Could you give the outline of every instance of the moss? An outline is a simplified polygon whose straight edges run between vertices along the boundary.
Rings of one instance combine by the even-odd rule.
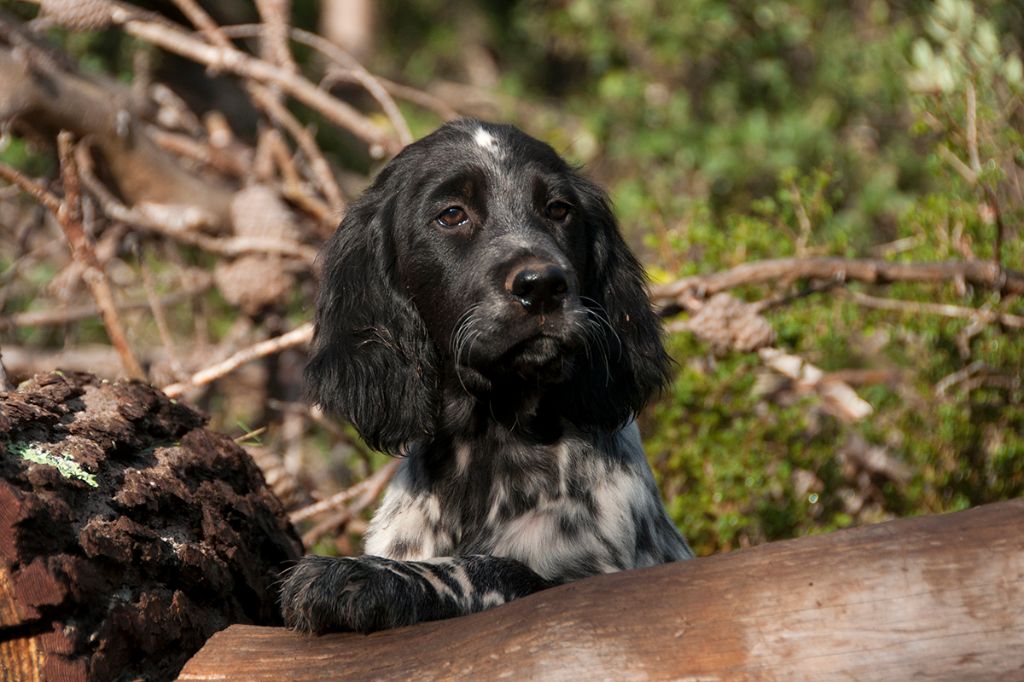
[[[68,456],[54,453],[35,444],[23,442],[10,442],[7,447],[8,451],[26,461],[55,468],[62,477],[76,479],[84,482],[88,485],[95,488],[99,485],[95,475],[85,471],[80,464]]]

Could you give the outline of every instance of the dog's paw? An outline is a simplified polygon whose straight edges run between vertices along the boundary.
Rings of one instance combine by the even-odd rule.
[[[387,560],[371,557],[335,558],[308,555],[286,573],[281,590],[282,614],[287,625],[296,630],[319,634],[331,631],[348,631],[369,632],[409,624],[416,621],[414,605],[408,603],[408,587],[400,576],[385,567]]]

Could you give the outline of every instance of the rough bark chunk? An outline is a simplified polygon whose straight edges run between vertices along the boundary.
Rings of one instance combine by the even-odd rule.
[[[232,623],[271,624],[279,622],[273,582],[285,564],[301,555],[301,546],[259,470],[245,452],[227,437],[206,431],[201,416],[140,382],[102,382],[89,375],[56,373],[38,376],[15,392],[0,395],[0,670],[22,679],[170,679],[210,635]]]

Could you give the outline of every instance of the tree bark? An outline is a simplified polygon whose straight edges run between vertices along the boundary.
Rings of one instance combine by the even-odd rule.
[[[921,517],[778,543],[692,561],[596,577],[555,588],[480,614],[368,635],[346,634],[308,637],[277,628],[233,626],[215,635],[183,669],[180,680],[452,679],[580,679],[809,680],[1021,680],[1024,670],[1024,499],[952,514]]]
[[[274,624],[280,622],[274,584],[285,565],[301,555],[301,545],[255,464],[231,439],[202,428],[205,418],[139,381],[101,382],[90,375],[55,373],[37,376],[15,391],[0,394],[0,680],[169,680],[210,635],[232,623]]]

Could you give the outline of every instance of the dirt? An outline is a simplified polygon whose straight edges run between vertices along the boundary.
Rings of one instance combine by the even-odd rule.
[[[301,555],[301,544],[254,462],[231,438],[203,429],[205,417],[140,382],[105,382],[86,374],[56,373],[38,376],[13,392],[0,395],[0,671],[4,679],[171,679],[212,634],[232,623],[279,624],[274,583],[286,564]]]

